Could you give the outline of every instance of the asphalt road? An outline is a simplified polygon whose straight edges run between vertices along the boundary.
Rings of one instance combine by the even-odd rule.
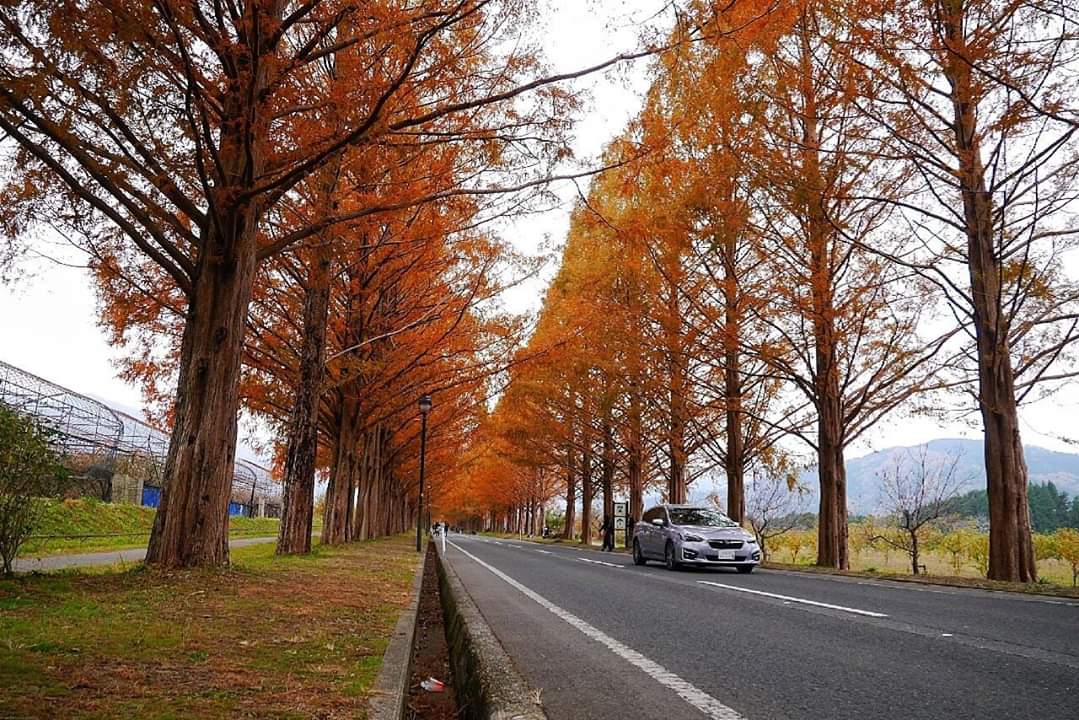
[[[744,576],[724,569],[669,571],[654,563],[637,568],[627,555],[450,534],[446,556],[527,682],[537,691],[551,720],[739,718],[755,719],[904,718],[1079,718],[1079,602],[1037,596],[763,570]]]
[[[22,558],[16,560],[14,566],[16,572],[48,571],[66,568],[141,562],[145,558],[146,548],[133,548],[135,549],[115,550],[102,552]],[[241,538],[230,540],[229,545],[234,548],[277,541],[277,536],[262,536],[264,537]]]

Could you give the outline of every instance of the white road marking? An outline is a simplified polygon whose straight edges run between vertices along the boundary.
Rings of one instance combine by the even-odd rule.
[[[499,541],[495,540],[497,541],[492,541],[497,545],[503,545],[503,543]]]
[[[578,556],[576,559],[583,562],[600,565],[617,568],[621,568],[625,566],[622,565],[581,557]]]
[[[881,618],[889,617],[887,614],[853,608],[800,598],[741,587],[708,581],[696,581],[700,584],[717,587],[729,590],[774,598],[795,603],[798,603],[847,612],[870,617]]]
[[[645,656],[604,633],[580,618],[558,606],[524,585],[455,544],[451,543],[463,554],[490,571],[534,601],[590,638],[605,646],[617,655],[644,672],[662,685],[669,688],[693,706],[715,720],[745,720],[740,714]]]
[[[554,554],[550,551],[541,549],[537,549],[536,552],[549,555]]]

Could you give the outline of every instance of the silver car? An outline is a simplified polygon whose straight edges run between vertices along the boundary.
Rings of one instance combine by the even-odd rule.
[[[754,535],[745,530],[723,513],[712,508],[692,505],[659,505],[644,513],[641,520],[634,525],[632,550],[635,564],[644,565],[649,559],[662,560],[668,569],[674,570],[683,565],[706,566],[732,566],[742,573],[749,573],[760,563],[761,553]]]

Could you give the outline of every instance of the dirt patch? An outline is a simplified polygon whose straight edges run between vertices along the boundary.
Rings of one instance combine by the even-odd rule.
[[[451,720],[459,717],[455,687],[452,675],[438,580],[434,552],[429,547],[418,609],[417,623],[407,706],[408,718],[412,720]],[[445,684],[443,692],[430,692],[421,687],[421,683],[431,676]]]

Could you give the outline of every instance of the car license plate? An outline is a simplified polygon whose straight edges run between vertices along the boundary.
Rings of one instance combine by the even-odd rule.
[[[717,560],[735,560],[735,550],[717,550]]]

